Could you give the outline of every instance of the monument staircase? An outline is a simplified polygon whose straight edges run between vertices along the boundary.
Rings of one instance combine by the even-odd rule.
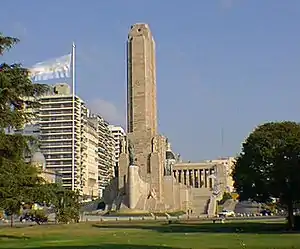
[[[198,215],[202,215],[207,213],[207,211],[211,194],[211,193],[210,189],[203,188],[195,188],[192,190],[193,198],[193,214]]]

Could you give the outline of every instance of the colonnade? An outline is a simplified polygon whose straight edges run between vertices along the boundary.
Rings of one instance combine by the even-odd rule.
[[[213,188],[214,184],[214,178],[210,177],[209,176],[215,173],[213,169],[176,169],[174,170],[173,171],[173,176],[177,179],[179,183],[182,183],[188,186],[190,186],[196,188]]]

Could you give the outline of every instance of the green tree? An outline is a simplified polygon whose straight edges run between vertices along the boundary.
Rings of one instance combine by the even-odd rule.
[[[79,214],[81,206],[79,200],[79,194],[76,192],[70,190],[64,189],[61,185],[57,184],[48,184],[48,186],[45,185],[44,191],[49,193],[47,194],[43,195],[48,197],[47,202],[50,204],[54,205],[56,217],[56,221],[59,222],[65,223],[74,222],[78,222],[79,220]]]
[[[38,169],[26,162],[24,157],[25,153],[29,150],[28,146],[28,142],[31,138],[17,134],[6,133],[6,129],[12,130],[22,128],[23,125],[31,120],[32,116],[29,112],[26,112],[24,107],[35,108],[38,104],[38,97],[48,89],[47,85],[37,84],[33,84],[29,76],[29,71],[20,64],[14,64],[10,65],[3,62],[0,66],[0,205],[9,215],[17,214],[20,210],[22,202],[33,202],[38,192],[38,188],[43,184],[43,180],[38,177]],[[15,45],[19,40],[12,37],[5,37],[0,32],[0,55]]]
[[[273,122],[264,124],[257,127],[249,136],[243,144],[242,151],[236,159],[235,166],[233,173],[233,178],[235,182],[235,187],[241,200],[252,200],[265,203],[271,202],[271,198],[278,198],[280,203],[284,205],[288,211],[288,220],[289,228],[294,228],[294,221],[293,210],[294,206],[300,199],[300,145],[300,126],[298,123],[285,121],[287,122]]]
[[[24,111],[24,107],[26,106],[30,108],[38,106],[38,100],[37,98],[48,90],[48,86],[43,84],[33,84],[29,76],[30,76],[29,69],[23,68],[21,64],[14,64],[10,65],[3,62],[0,66],[0,128],[3,132],[3,129],[8,128],[12,129],[17,128],[21,128],[25,123],[29,122],[32,118],[32,114]],[[0,55],[3,55],[3,53],[14,45],[19,39],[8,37],[4,37],[0,32]]]

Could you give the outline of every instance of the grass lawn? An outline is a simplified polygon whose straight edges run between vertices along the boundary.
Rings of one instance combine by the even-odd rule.
[[[242,249],[272,249],[278,248],[287,249],[292,249],[300,248],[300,234],[296,233],[288,233],[284,231],[284,225],[276,223],[235,222],[222,224],[202,223],[194,223],[168,224],[165,222],[158,222],[146,222],[94,223],[88,223],[64,225],[48,225],[14,228],[0,228],[0,249],[13,248],[33,248],[54,249],[67,248],[89,249],[104,248],[111,249],[115,248],[124,249],[159,249],[184,248],[207,249]]]

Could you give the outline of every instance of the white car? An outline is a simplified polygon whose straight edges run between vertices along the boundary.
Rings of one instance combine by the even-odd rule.
[[[225,210],[221,210],[223,211],[219,213],[219,216],[227,217],[231,217],[235,216],[235,215],[234,211]]]

